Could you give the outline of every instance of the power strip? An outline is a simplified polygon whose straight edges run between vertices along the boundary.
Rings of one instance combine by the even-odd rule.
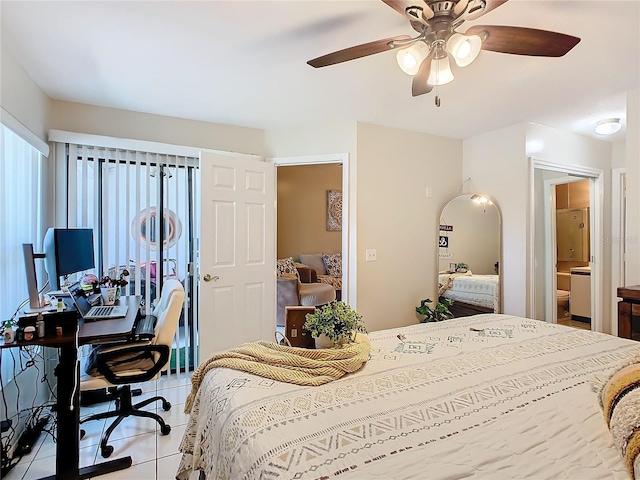
[[[17,455],[26,455],[30,453],[34,445],[37,441],[44,428],[47,424],[51,416],[47,416],[38,420],[33,428],[27,428],[19,438],[16,450]]]

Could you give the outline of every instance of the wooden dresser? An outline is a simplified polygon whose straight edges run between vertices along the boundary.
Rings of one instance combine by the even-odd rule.
[[[618,304],[618,336],[625,338],[632,338],[632,315],[640,313],[640,285],[636,285],[634,286],[630,286],[618,287],[617,292],[617,296],[622,299]]]

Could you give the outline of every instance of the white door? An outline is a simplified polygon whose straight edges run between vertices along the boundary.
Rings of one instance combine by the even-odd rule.
[[[274,165],[263,162],[259,157],[203,151],[200,155],[201,181],[201,231],[199,273],[199,358],[201,362],[214,354],[250,341],[274,339],[275,324],[275,218]]]

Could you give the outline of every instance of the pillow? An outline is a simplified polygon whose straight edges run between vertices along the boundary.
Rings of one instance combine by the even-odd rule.
[[[624,459],[628,470],[632,478],[638,478],[637,472],[640,467],[640,431],[637,427],[640,423],[640,362],[640,357],[636,357],[620,365],[600,386],[598,399],[615,444]]]
[[[342,264],[341,253],[337,253],[332,255],[323,255],[323,261],[327,271],[328,275],[336,277],[342,277]]]
[[[307,265],[311,267],[315,270],[318,275],[326,275],[326,269],[323,260],[323,256],[321,252],[316,254],[300,254],[300,262]]]
[[[282,277],[286,274],[291,274],[295,276],[295,277],[299,279],[298,269],[297,271],[292,256],[287,258],[277,260],[277,268],[276,273],[278,277]]]

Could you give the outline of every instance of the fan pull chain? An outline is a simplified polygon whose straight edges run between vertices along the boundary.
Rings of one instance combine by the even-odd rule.
[[[439,88],[437,84],[435,87],[435,95],[434,99],[435,103],[435,106],[439,108],[441,105],[441,101],[439,95]]]

